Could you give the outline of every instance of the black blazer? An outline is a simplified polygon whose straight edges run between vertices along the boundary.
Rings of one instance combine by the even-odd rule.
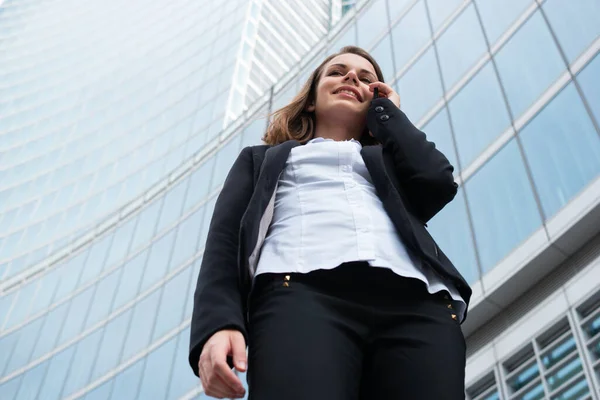
[[[244,148],[231,168],[216,203],[210,226],[194,298],[194,306],[191,324],[191,335],[189,361],[194,373],[198,376],[198,360],[205,342],[216,332],[223,329],[238,329],[246,339],[247,307],[254,267],[272,217],[273,204],[278,180],[293,147],[301,144],[292,140],[275,146],[262,145]],[[371,103],[367,118],[367,126],[381,145],[363,146],[361,153],[383,205],[408,251],[418,257],[441,275],[451,280],[468,306],[472,291],[468,284],[435,242],[426,229],[426,223],[456,196],[458,185],[454,182],[453,169],[446,157],[413,125],[402,111],[386,98],[378,98]]]

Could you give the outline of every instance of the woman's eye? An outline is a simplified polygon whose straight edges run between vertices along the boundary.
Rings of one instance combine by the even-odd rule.
[[[329,73],[331,74],[329,75],[341,75],[341,72],[339,71],[333,71]]]
[[[364,78],[361,80],[367,84],[371,84],[372,82],[371,80],[367,78]]]

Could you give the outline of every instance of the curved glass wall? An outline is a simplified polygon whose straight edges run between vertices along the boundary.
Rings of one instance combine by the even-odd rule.
[[[359,1],[291,71],[234,123],[222,129],[242,28],[250,2],[238,1],[137,4],[101,3],[93,13],[84,5],[64,10],[70,22],[58,25],[56,2],[4,2],[0,7],[1,91],[0,136],[0,247],[0,393],[8,399],[62,398],[85,399],[205,398],[186,362],[192,296],[215,200],[229,168],[243,147],[259,143],[267,122],[267,115],[290,100],[323,55],[352,43],[369,49],[381,63],[387,81],[399,90],[404,111],[453,162],[461,187],[455,200],[431,221],[429,231],[471,284],[476,282],[598,179],[600,168],[600,26],[597,22],[600,0],[583,0],[576,6],[560,1],[441,0]],[[115,14],[113,39],[108,40],[99,16]],[[151,29],[156,41],[142,42],[132,33]],[[66,65],[80,63],[75,76]],[[49,36],[34,41],[43,30]],[[47,63],[38,63],[47,54]]]

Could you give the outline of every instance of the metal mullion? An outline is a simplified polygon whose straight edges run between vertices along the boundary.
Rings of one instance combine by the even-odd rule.
[[[576,345],[582,364],[582,369],[592,392],[600,393],[600,386],[596,380],[595,382],[595,376],[593,372],[592,359],[591,361],[590,353],[584,343],[585,342],[579,318],[574,308],[570,308],[567,314],[567,318],[572,330]]]
[[[543,372],[544,370],[543,364],[541,360],[539,346],[536,340],[533,340],[532,343],[535,356],[536,362],[538,366],[540,376],[544,390],[544,391],[547,395],[550,391],[549,387],[544,374]]]
[[[585,372],[582,370],[575,375],[564,382],[555,389],[548,393],[551,397],[561,392],[563,392],[567,390],[572,384],[572,383],[583,376],[585,380]],[[587,384],[587,379],[586,382]]]

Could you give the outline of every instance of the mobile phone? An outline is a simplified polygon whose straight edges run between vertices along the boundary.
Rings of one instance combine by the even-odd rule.
[[[373,99],[377,99],[379,96],[378,92],[378,88],[376,87],[375,86],[374,91]]]

